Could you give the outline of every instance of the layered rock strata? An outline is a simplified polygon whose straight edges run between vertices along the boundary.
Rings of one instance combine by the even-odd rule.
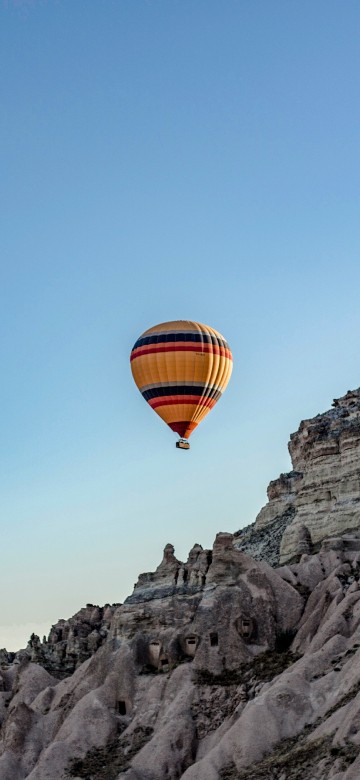
[[[360,527],[360,389],[346,393],[344,397],[334,400],[332,409],[311,419],[302,421],[297,432],[290,436],[289,448],[293,469],[289,474],[281,474],[278,479],[271,482],[268,488],[268,502],[256,519],[254,528],[247,532],[250,539],[241,531],[235,544],[252,554],[251,547],[259,534],[265,539],[269,539],[279,523],[284,526],[280,544],[275,546],[272,562],[284,563],[296,559],[304,551],[316,550],[326,537]],[[283,523],[291,512],[291,522]]]

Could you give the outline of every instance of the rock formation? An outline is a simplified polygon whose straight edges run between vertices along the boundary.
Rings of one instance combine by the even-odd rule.
[[[40,664],[55,677],[62,678],[72,673],[104,643],[107,637],[114,611],[120,605],[116,604],[101,607],[88,604],[68,620],[60,619],[51,629],[48,638],[44,637],[42,643],[36,634],[31,635],[25,654],[32,662]],[[24,653],[16,654],[20,660]]]
[[[196,544],[184,565],[175,558],[172,546],[166,545],[163,560],[155,573],[141,575],[132,595],[114,610],[106,641],[67,678],[59,680],[25,654],[10,665],[4,661],[0,676],[1,732],[0,776],[2,780],[56,780],[62,778],[101,780],[162,780],[166,778],[192,780],[283,777],[287,780],[327,779],[354,780],[360,770],[360,534],[349,534],[326,540],[317,554],[304,554],[300,562],[274,570],[266,562],[257,562],[234,547],[233,535],[222,533],[217,535],[211,555]]]
[[[311,419],[302,421],[297,432],[290,436],[289,449],[293,467],[292,471],[271,482],[268,488],[268,503],[260,512],[253,526],[238,532],[237,546],[250,554],[267,558],[273,564],[295,561],[304,550],[304,540],[307,539],[307,551],[316,550],[325,537],[360,528],[360,388],[334,400],[332,409]]]
[[[141,574],[132,594],[120,605],[101,607],[89,605],[67,621],[59,621],[43,643],[33,634],[26,650],[15,655],[0,651],[0,780],[242,780],[357,780],[360,776],[360,524],[356,522],[356,505],[360,500],[360,488],[356,494],[357,424],[360,400],[358,390],[335,402],[334,410],[302,424],[290,443],[295,470],[269,485],[269,504],[261,512],[255,525],[236,534],[218,533],[211,551],[194,544],[185,563],[178,560],[170,543],[156,572]],[[325,490],[335,498],[332,504],[325,508]],[[274,569],[267,561],[277,564],[280,554],[284,564]]]

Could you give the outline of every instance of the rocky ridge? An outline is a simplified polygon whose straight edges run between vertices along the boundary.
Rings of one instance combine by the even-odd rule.
[[[360,525],[356,525],[356,506],[360,496],[356,491],[357,434],[360,399],[358,390],[335,403],[334,410],[302,424],[291,440],[294,471],[270,484],[269,503],[252,526],[238,534],[218,533],[211,551],[194,544],[185,563],[178,560],[171,544],[165,546],[163,558],[156,571],[142,574],[126,603],[102,608],[89,605],[68,621],[58,621],[43,644],[33,635],[27,649],[15,656],[0,654],[0,780],[228,780],[356,780],[360,775]],[[329,524],[323,502],[323,490],[335,491],[334,514]]]
[[[48,639],[44,635],[42,643],[36,634],[32,634],[25,652],[18,654],[18,658],[27,657],[34,663],[40,664],[52,675],[61,679],[70,675],[86,660],[92,656],[105,642],[110,628],[113,615],[119,604],[106,604],[103,608],[89,603],[68,620],[61,619],[51,627]]]

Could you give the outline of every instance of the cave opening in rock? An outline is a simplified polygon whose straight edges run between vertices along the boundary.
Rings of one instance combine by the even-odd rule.
[[[118,703],[118,713],[121,715],[126,715],[126,702],[123,700],[119,700]]]
[[[218,635],[216,632],[212,632],[210,635],[210,645],[213,646],[218,646]]]

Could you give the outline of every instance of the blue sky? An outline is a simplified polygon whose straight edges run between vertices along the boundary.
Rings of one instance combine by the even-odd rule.
[[[68,617],[85,603],[118,602],[128,595],[139,573],[157,567],[165,544],[172,541],[181,560],[196,541],[209,548],[218,530],[234,531],[254,520],[265,500],[267,483],[291,467],[286,442],[301,420],[329,408],[333,398],[359,385],[360,277],[359,236],[360,7],[353,0],[129,0],[0,0],[1,118],[0,348],[2,371],[1,389],[0,502],[2,540],[0,646],[17,649],[33,630],[43,634],[59,617]],[[234,353],[234,374],[225,396],[192,437],[190,453],[175,450],[175,436],[145,404],[133,383],[129,367],[129,350],[142,331],[159,322],[187,318],[207,323],[224,333]]]

